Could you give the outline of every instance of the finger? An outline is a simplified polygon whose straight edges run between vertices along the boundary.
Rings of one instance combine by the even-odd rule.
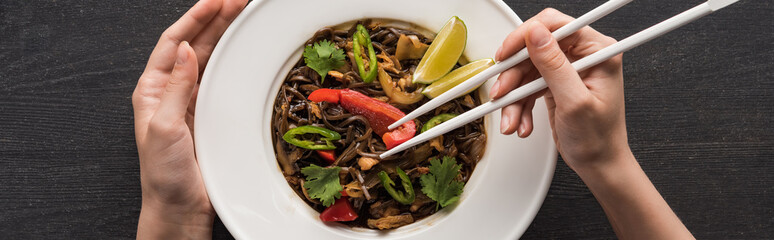
[[[526,37],[528,51],[530,52],[532,62],[541,74],[551,90],[555,100],[561,104],[565,103],[572,104],[579,99],[587,99],[589,95],[589,91],[581,80],[578,74],[546,27],[541,22],[532,22],[528,27],[528,31]]]
[[[218,12],[217,14],[201,33],[195,37],[191,43],[191,45],[197,54],[197,58],[199,62],[199,69],[201,73],[204,69],[211,54],[219,40],[225,31],[234,20],[245,7],[247,3],[247,0],[224,0],[222,8]]]
[[[198,91],[200,87],[200,85],[198,82],[194,87],[189,103],[187,110],[189,115],[192,117],[195,115],[196,103],[197,103],[198,95]]]
[[[574,61],[589,55],[616,42],[616,40],[603,34],[588,26],[586,26],[571,34],[559,41],[559,45],[567,54],[569,61]],[[543,11],[531,19],[531,21],[539,21],[552,32],[560,28],[574,20],[574,18],[554,9],[548,8]]]
[[[193,89],[192,93],[187,110],[186,118],[186,122],[189,127],[190,132],[193,137],[195,114],[196,105],[198,97],[198,92],[200,85],[199,83],[196,83]]]
[[[513,134],[516,130],[520,120],[520,116],[522,109],[522,102],[517,102],[502,108],[501,113],[501,121],[500,132],[505,135],[509,135]]]
[[[553,95],[550,89],[546,89],[544,93],[543,92],[543,97],[545,101],[547,111],[549,119],[549,123],[554,141],[556,143],[557,143],[557,149],[561,149],[559,145],[558,144],[559,143],[557,138],[555,124],[555,116],[556,104],[554,100]]]
[[[498,77],[497,81],[493,85],[491,89],[489,94],[491,99],[497,99],[503,96],[509,92],[522,84],[522,80],[526,74],[534,68],[534,67],[530,61],[525,61],[501,73]]]
[[[507,116],[505,120],[501,119],[501,133],[507,134],[511,134],[517,132],[521,137],[521,133],[518,127],[522,124],[523,116],[524,111],[530,111],[533,109],[528,105],[530,100],[534,101],[537,98],[543,95],[544,91],[540,91],[522,100],[516,102],[507,106],[501,111],[503,118]],[[520,86],[538,78],[539,74],[536,70],[532,69],[522,79],[522,83]],[[531,114],[530,119],[531,121]]]
[[[496,61],[501,61],[508,57],[516,53],[525,47],[524,37],[527,32],[527,26],[532,22],[539,21],[545,25],[550,31],[554,31],[570,22],[573,18],[558,11],[558,10],[551,8],[547,8],[525,22],[507,36],[502,45],[499,49],[495,57]]]
[[[174,68],[165,89],[165,91],[161,98],[158,109],[154,117],[158,117],[164,120],[170,121],[174,119],[185,119],[188,108],[198,77],[198,66],[196,56],[193,50],[185,40],[179,45],[177,53],[177,57]]]
[[[542,91],[529,96],[524,99],[511,104],[503,108],[502,115],[508,117],[507,121],[501,121],[501,133],[505,133],[510,134],[517,130],[520,123],[521,115],[525,102],[527,102],[529,98],[535,98],[540,96],[543,94]],[[503,95],[514,89],[532,81],[538,78],[539,73],[529,62],[530,69],[525,72],[522,76],[519,81],[518,86],[510,87],[508,91],[501,90]]]
[[[524,38],[524,28],[525,24],[524,23],[515,30],[508,34],[508,35],[504,40],[502,44],[498,49],[495,55],[495,60],[499,62],[513,55],[525,47]]]
[[[605,35],[588,26],[586,26],[575,33],[560,41],[559,43],[566,52],[574,57],[581,58],[594,53],[616,42],[616,40],[611,37]]]
[[[146,71],[151,70],[166,72],[170,72],[175,65],[174,61],[169,60],[174,59],[177,50],[177,46],[183,41],[192,41],[210,22],[214,18],[221,8],[222,4],[222,0],[203,0],[198,2],[190,9],[176,22],[164,31],[152,53],[146,67]]]
[[[495,58],[499,61],[512,55],[522,49],[525,45],[523,40],[527,30],[524,26],[528,25],[532,22],[537,21],[541,22],[547,29],[552,32],[560,28],[574,20],[574,18],[554,9],[548,7],[532,18],[528,20],[515,31],[510,34],[503,43]],[[598,32],[590,27],[586,26],[559,41],[559,44],[567,53],[569,50],[570,60],[573,61],[595,52],[615,42],[615,40]]]
[[[549,114],[549,119],[553,118],[552,117],[553,112],[555,111],[556,105],[555,101],[554,100],[552,92],[551,93],[550,89],[545,89],[544,92],[543,97],[546,104],[547,110]]]
[[[530,97],[524,105],[521,115],[521,120],[517,132],[519,137],[526,138],[531,134],[533,130],[533,115],[532,111],[534,107],[536,101],[536,97]]]

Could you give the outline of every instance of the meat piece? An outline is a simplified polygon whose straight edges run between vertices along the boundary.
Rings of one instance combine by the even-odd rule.
[[[358,181],[353,181],[348,184],[344,185],[344,189],[348,196],[352,198],[362,198],[364,195],[361,185]]]
[[[367,157],[361,157],[358,161],[358,165],[359,165],[361,170],[366,171],[366,170],[370,170],[374,165],[379,163],[379,160],[373,158]]]
[[[348,84],[354,79],[350,79],[349,75],[345,75],[338,71],[332,70],[328,72],[328,75],[332,76],[335,80],[344,84]]]
[[[444,151],[443,142],[443,135],[441,135],[437,137],[430,140],[430,146],[434,147],[437,151],[442,152]]]
[[[403,91],[404,92],[413,92],[415,89],[416,91],[416,85],[412,82],[412,78],[411,75],[407,75],[399,79],[397,84]]]
[[[475,106],[475,104],[471,96],[469,95],[465,95],[464,100],[463,98],[462,105],[463,105],[469,108],[474,108]]]
[[[404,215],[389,216],[377,219],[367,219],[367,223],[370,228],[376,228],[382,230],[386,229],[390,229],[400,227],[414,222],[413,217],[409,214]]]
[[[401,67],[398,61],[394,61],[386,52],[383,52],[375,56],[379,59],[383,61],[379,63],[379,67],[380,67],[386,71],[392,72],[396,74],[401,74]]]
[[[321,111],[317,104],[312,102],[308,102],[309,110],[311,114],[319,119],[322,119]],[[312,120],[314,119],[309,119]]]

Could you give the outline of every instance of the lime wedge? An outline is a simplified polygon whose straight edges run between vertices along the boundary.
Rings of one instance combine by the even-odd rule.
[[[483,59],[471,62],[453,71],[426,87],[422,93],[429,98],[434,98],[465,81],[495,64],[495,60],[491,59]],[[464,93],[466,94],[479,87],[477,86]]]
[[[463,21],[456,16],[454,16],[445,24],[431,44],[418,65],[413,77],[413,83],[429,84],[437,80],[447,74],[454,67],[461,55],[466,45],[467,31],[466,27]]]

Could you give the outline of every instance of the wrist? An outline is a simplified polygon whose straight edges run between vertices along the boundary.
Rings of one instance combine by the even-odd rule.
[[[616,159],[596,166],[577,170],[578,174],[603,208],[617,236],[622,239],[638,238],[647,239],[694,239],[690,233],[671,210],[669,206],[655,188],[630,151],[621,153]]]
[[[588,175],[597,175],[605,173],[608,171],[616,171],[615,169],[625,166],[631,165],[631,163],[637,163],[628,144],[608,144],[600,143],[595,146],[584,146],[579,148],[583,150],[574,149],[566,154],[562,151],[562,156],[569,167],[575,171],[582,178]]]
[[[584,164],[576,164],[571,168],[585,181],[604,181],[615,177],[616,174],[620,174],[625,172],[629,172],[636,169],[641,169],[629,147],[627,145],[623,147],[611,147],[611,151],[604,154],[599,154],[596,158],[589,161],[583,161]]]
[[[212,235],[212,231],[215,214],[214,211],[210,211],[193,208],[185,208],[177,206],[162,206],[158,204],[143,201],[138,224],[137,239],[167,239],[176,238],[197,239],[210,239]]]

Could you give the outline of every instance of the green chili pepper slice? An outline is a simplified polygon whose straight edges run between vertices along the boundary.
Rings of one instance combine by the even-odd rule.
[[[334,131],[327,129],[319,127],[313,126],[301,126],[289,130],[283,135],[283,139],[287,142],[296,146],[307,149],[316,150],[331,150],[336,148],[331,141],[333,141],[341,139],[340,134]],[[322,136],[321,140],[325,141],[327,143],[325,145],[321,144],[317,144],[313,141],[307,140],[303,140],[299,138],[300,136],[309,133],[318,134]]]
[[[405,192],[398,191],[394,188],[395,184],[393,180],[389,178],[388,174],[384,171],[379,172],[378,175],[380,179],[383,186],[392,197],[397,201],[405,205],[408,205],[414,202],[415,198],[415,193],[411,182],[409,178],[405,172],[399,168],[396,168],[396,171],[400,179]]]
[[[441,114],[436,116],[432,118],[426,123],[424,125],[421,130],[422,133],[436,126],[457,116],[459,115],[451,113],[447,113],[445,114]]]
[[[371,83],[377,75],[377,60],[375,52],[373,46],[371,42],[370,36],[367,30],[362,24],[358,24],[357,30],[353,35],[353,48],[355,61],[358,68],[360,77],[367,83]],[[361,56],[361,45],[368,48],[368,55],[370,59],[369,70],[366,74],[366,72],[363,60]]]

